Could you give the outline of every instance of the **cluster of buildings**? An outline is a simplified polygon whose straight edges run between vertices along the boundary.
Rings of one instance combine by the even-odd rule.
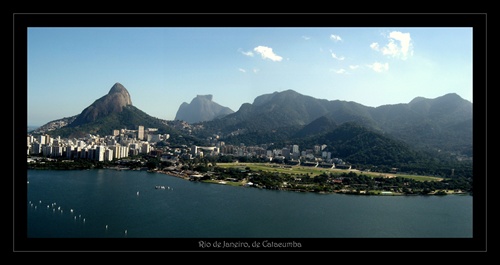
[[[90,134],[83,138],[79,139],[63,139],[60,137],[54,138],[47,134],[43,134],[36,136],[29,134],[27,136],[27,155],[50,157],[65,157],[69,159],[84,158],[99,161],[110,161],[142,153],[149,154],[153,149],[153,144],[160,141],[167,140],[170,136],[167,134],[158,134],[156,128],[149,128],[145,129],[144,126],[138,126],[138,130],[132,130],[122,129],[113,131],[113,135],[109,135],[102,137]]]
[[[331,152],[325,151],[327,145],[315,145],[312,149],[308,149],[300,151],[299,145],[289,145],[282,148],[269,148],[269,145],[265,144],[257,146],[245,146],[244,144],[236,145],[227,145],[222,141],[217,141],[214,146],[204,147],[206,146],[191,146],[190,154],[189,158],[198,157],[222,155],[226,155],[238,157],[256,157],[271,162],[272,160],[287,163],[293,165],[301,164],[307,166],[335,168],[333,167],[345,167],[346,163],[338,158],[332,158]],[[302,163],[299,161],[305,161]]]
[[[332,168],[337,167],[342,167],[346,164],[342,159],[332,158],[331,152],[326,151],[326,145],[316,145],[311,149],[300,150],[299,145],[288,145],[282,148],[275,148],[271,145],[264,144],[256,146],[234,145],[226,145],[224,141],[219,141],[218,137],[211,139],[211,146],[202,146],[192,145],[191,147],[173,148],[166,146],[159,148],[155,145],[159,142],[169,140],[170,134],[159,134],[157,128],[146,128],[141,125],[135,130],[124,129],[114,130],[112,135],[101,136],[88,134],[85,138],[75,139],[63,139],[59,137],[53,138],[47,133],[35,136],[28,134],[27,139],[27,156],[64,157],[68,159],[75,159],[82,158],[97,161],[110,161],[140,154],[150,154],[160,157],[162,161],[176,162],[179,158],[189,159],[223,155],[238,157],[249,157],[258,158],[264,161],[276,161],[294,165],[300,164],[307,166]]]

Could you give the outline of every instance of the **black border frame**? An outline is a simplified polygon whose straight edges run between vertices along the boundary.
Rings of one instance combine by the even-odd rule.
[[[13,252],[197,252],[386,252],[487,252],[487,135],[486,131],[487,113],[487,48],[487,13],[481,13],[345,13],[314,13],[310,14],[288,13],[151,13],[12,13],[13,29],[13,154]],[[27,221],[25,208],[27,195],[25,154],[19,150],[25,150],[27,115],[27,27],[222,27],[403,27],[473,27],[473,118],[474,124],[473,145],[474,160],[473,237],[461,239],[435,238],[429,239],[407,239],[403,238],[391,239],[382,238],[372,239],[269,239],[264,238],[234,239],[217,238],[154,239],[27,239]],[[236,249],[228,251],[218,251],[213,249],[201,249],[197,246],[200,240],[209,241],[238,241],[251,243],[255,241],[271,240],[276,242],[285,241],[300,242],[302,248]]]

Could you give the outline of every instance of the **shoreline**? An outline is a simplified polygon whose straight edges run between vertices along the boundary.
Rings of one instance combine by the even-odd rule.
[[[459,195],[464,195],[473,196],[468,192],[457,192],[446,190],[442,190],[445,194],[438,194],[439,190],[425,194],[409,194],[394,192],[386,192],[378,190],[372,191],[373,192],[368,191],[361,193],[356,192],[347,190],[334,191],[330,192],[320,191],[310,191],[302,189],[288,189],[284,188],[278,189],[271,189],[259,187],[254,188],[269,190],[275,190],[293,192],[308,192],[320,194],[341,194],[348,195],[371,196],[436,196]],[[181,178],[186,180],[193,181],[189,178],[189,174],[182,171],[181,172],[175,171],[152,170],[148,170],[149,173],[155,173],[164,174],[175,177]],[[228,181],[201,180],[199,182],[222,185],[227,185]],[[229,186],[244,187],[252,187],[245,184],[247,183],[243,182],[235,182],[235,185],[228,184]]]
[[[243,181],[239,182],[234,182],[228,186],[247,187],[269,190],[276,190],[294,192],[308,192],[320,194],[341,194],[348,195],[371,196],[435,196],[462,195],[474,196],[469,192],[462,192],[464,191],[457,192],[446,190],[438,190],[425,194],[409,194],[377,190],[372,190],[360,191],[360,192],[343,189],[342,190],[329,192],[325,191],[314,191],[302,189],[289,189],[285,188],[273,189],[257,186],[250,186]],[[212,184],[227,185],[228,181],[200,180],[191,180],[190,175],[196,174],[196,172],[190,171],[183,171],[171,170],[167,171],[163,170],[149,170],[146,168],[131,169],[127,167],[113,166],[114,167],[92,168],[92,170],[97,169],[102,169],[122,171],[124,170],[131,171],[146,171],[149,173],[157,173],[179,178],[190,181],[197,181]],[[41,169],[33,168],[30,170],[62,170],[60,169],[49,169],[45,168]],[[68,169],[72,171],[76,169]],[[91,169],[83,169],[87,171]]]

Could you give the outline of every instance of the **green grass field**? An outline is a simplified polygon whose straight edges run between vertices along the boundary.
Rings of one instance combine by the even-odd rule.
[[[410,178],[419,181],[440,181],[444,179],[442,178],[430,176],[410,175],[403,175],[390,173],[368,172],[356,170],[333,169],[317,168],[313,167],[293,166],[286,168],[282,166],[276,164],[266,163],[217,163],[217,166],[224,168],[239,168],[244,169],[248,167],[253,171],[258,171],[273,172],[293,174],[308,174],[312,177],[325,173],[329,174],[331,173],[335,174],[339,174],[352,171],[357,174],[362,174],[373,177],[396,177]]]

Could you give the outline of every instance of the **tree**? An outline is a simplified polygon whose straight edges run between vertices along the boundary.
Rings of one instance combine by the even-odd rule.
[[[159,159],[153,158],[155,159],[149,159],[146,164],[146,167],[150,170],[156,169],[160,163],[158,160]]]
[[[160,164],[162,167],[169,167],[173,165],[173,163],[169,161],[161,161]]]

